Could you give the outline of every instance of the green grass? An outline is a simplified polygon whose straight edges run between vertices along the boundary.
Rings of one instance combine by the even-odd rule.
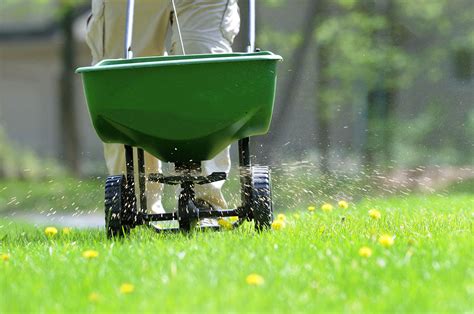
[[[0,311],[59,312],[70,311],[93,312],[115,311],[180,312],[325,312],[330,311],[363,312],[472,312],[474,293],[474,245],[473,240],[474,196],[470,194],[454,194],[450,196],[411,196],[362,200],[346,210],[336,209],[331,213],[300,211],[298,217],[288,213],[286,229],[256,234],[249,224],[237,230],[220,232],[198,232],[190,234],[158,235],[147,229],[139,228],[123,241],[108,241],[101,230],[73,230],[71,235],[58,235],[48,239],[40,228],[0,220],[0,252],[9,253],[10,259],[0,263]],[[260,274],[266,280],[260,287],[246,284],[246,276],[252,273]],[[393,247],[384,248],[376,240],[385,233],[396,236]],[[121,294],[118,287],[125,282],[133,284],[135,289],[131,294]],[[366,212],[375,206],[382,212],[381,220],[372,220]],[[358,251],[364,245],[374,250],[370,259],[359,256]],[[86,249],[98,250],[98,258],[87,260],[81,256]],[[88,300],[91,293],[98,294],[98,301]]]
[[[94,179],[80,180],[73,178],[66,177],[33,181],[11,180],[4,181],[0,180],[0,212],[25,210],[43,213],[47,213],[57,211],[94,211],[103,208],[103,179]]]

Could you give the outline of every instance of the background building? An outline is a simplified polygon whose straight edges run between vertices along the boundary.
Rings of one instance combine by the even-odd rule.
[[[465,165],[474,163],[472,137],[474,133],[474,70],[473,43],[461,39],[474,35],[474,25],[461,17],[474,11],[474,2],[461,0],[453,2],[435,1],[431,4],[414,6],[410,9],[432,10],[432,4],[439,4],[441,9],[433,13],[431,18],[421,19],[405,5],[399,1],[361,1],[349,6],[334,2],[298,0],[289,2],[258,1],[258,46],[282,54],[285,60],[280,67],[278,96],[270,135],[254,140],[258,161],[275,164],[285,161],[307,160],[321,164],[322,169],[351,168],[366,164],[405,167],[421,165]],[[87,2],[70,8],[61,8],[56,1],[7,1],[0,9],[0,125],[10,145],[35,152],[40,157],[52,158],[80,173],[99,173],[104,171],[101,145],[90,123],[79,76],[72,72],[76,67],[90,64],[90,55],[84,39],[89,7]],[[361,70],[369,68],[365,59],[358,64],[344,54],[342,43],[350,39],[347,34],[354,32],[355,40],[370,39],[368,45],[352,43],[350,56],[369,53],[374,49],[392,49],[404,65],[385,71],[377,63],[369,74]],[[235,42],[236,50],[244,50],[244,30]],[[387,21],[368,30],[364,23],[375,25],[380,17]],[[363,17],[353,22],[348,18],[355,12]],[[426,51],[438,51],[437,57],[427,56]],[[380,84],[374,84],[372,75],[378,71],[381,75],[375,78]],[[329,39],[324,39],[325,32],[334,32]],[[245,23],[245,2],[241,4]],[[335,23],[337,30],[330,30],[330,23]],[[390,84],[393,75],[398,81]]]

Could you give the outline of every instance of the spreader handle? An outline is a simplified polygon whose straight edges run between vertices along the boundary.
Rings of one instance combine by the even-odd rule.
[[[133,56],[132,47],[131,49],[132,41],[133,28],[134,10],[135,0],[128,0],[127,4],[126,19],[125,31],[124,48],[124,58],[127,59],[131,59]]]
[[[256,51],[255,50],[255,0],[249,0],[249,22],[248,35],[248,39],[247,52],[251,53]]]

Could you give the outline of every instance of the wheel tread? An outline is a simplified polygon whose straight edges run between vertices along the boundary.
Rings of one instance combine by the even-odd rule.
[[[251,168],[252,196],[252,202],[251,206],[253,213],[256,230],[261,231],[261,230],[270,228],[273,218],[273,213],[271,191],[271,181],[269,168],[265,166],[254,166]]]
[[[119,176],[109,176],[106,181],[105,186],[105,199],[104,203],[105,207],[105,217],[106,233],[109,238],[118,236],[120,237],[126,234],[130,231],[130,225],[124,222],[123,215],[125,203],[125,177],[121,175]]]

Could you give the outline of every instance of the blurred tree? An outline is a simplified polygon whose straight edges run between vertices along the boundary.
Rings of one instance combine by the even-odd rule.
[[[66,160],[68,166],[75,174],[79,174],[80,168],[79,154],[80,150],[78,138],[78,130],[74,98],[75,100],[74,78],[73,79],[76,55],[75,42],[73,32],[73,26],[75,19],[75,5],[69,1],[61,1],[60,22],[63,40],[62,43],[62,50],[61,54],[62,64],[62,69],[59,84],[59,97],[60,101],[59,112],[61,127],[61,141],[62,153]]]
[[[84,9],[88,7],[85,0],[59,0],[58,17],[60,22],[62,37],[62,53],[61,51],[62,69],[59,84],[60,99],[59,114],[61,122],[61,146],[63,150],[63,155],[66,160],[68,168],[77,175],[80,173],[80,154],[81,150],[78,135],[77,115],[75,103],[74,73],[76,65],[76,53],[77,49],[73,32],[73,26],[77,17],[84,13]]]
[[[393,22],[395,21],[394,0],[382,0],[378,1],[368,0],[360,1],[338,0],[331,5],[322,17],[322,22],[318,26],[315,37],[319,53],[317,58],[323,58],[326,66],[319,71],[327,78],[323,81],[329,81],[334,83],[318,86],[318,106],[323,108],[318,110],[319,122],[329,124],[330,120],[335,118],[341,107],[353,104],[361,84],[367,92],[366,100],[367,108],[361,112],[367,115],[364,120],[368,124],[363,128],[366,133],[363,141],[362,156],[365,164],[369,166],[376,163],[380,165],[381,160],[390,160],[391,134],[390,120],[392,115],[396,91],[404,81],[396,75],[409,63],[409,56],[399,48],[397,41],[393,40]],[[375,152],[382,153],[383,158],[376,159]],[[393,58],[399,60],[399,64],[392,62]]]
[[[318,17],[319,7],[322,2],[321,0],[313,0],[308,3],[306,11],[307,13],[304,18],[301,29],[301,35],[292,43],[290,39],[285,37],[280,37],[280,39],[287,41],[289,48],[291,51],[291,57],[288,68],[292,69],[292,73],[287,76],[282,88],[285,92],[281,98],[276,106],[279,109],[275,116],[274,123],[277,125],[283,125],[289,111],[290,111],[291,107],[285,104],[293,103],[300,81],[300,75],[305,65],[305,57],[311,47],[312,39]],[[272,37],[267,35],[268,38],[267,41]]]
[[[320,156],[320,169],[324,174],[328,174],[330,171],[329,161],[330,147],[330,132],[331,104],[324,96],[323,92],[330,89],[331,78],[328,72],[331,60],[330,51],[329,47],[325,45],[321,45],[317,43],[316,46],[316,53],[317,57],[316,68],[317,75],[316,88],[316,116],[315,118],[317,126],[317,143],[316,147]],[[317,11],[318,29],[320,24],[324,22],[326,16],[330,14],[329,0],[319,0],[320,4]]]
[[[305,14],[299,29],[290,33],[279,32],[264,26],[257,29],[258,34],[257,45],[262,45],[265,50],[272,46],[276,46],[278,51],[286,60],[281,66],[286,70],[287,74],[283,77],[284,79],[279,88],[281,97],[277,97],[273,117],[272,127],[266,136],[257,139],[259,146],[253,151],[258,151],[263,162],[267,163],[271,162],[275,147],[280,138],[291,122],[289,115],[296,100],[296,96],[298,92],[302,79],[301,75],[306,66],[306,56],[311,52],[313,44],[313,37],[319,10],[320,0],[307,1],[305,8]],[[257,2],[261,10],[273,9],[295,4],[285,0],[265,0]]]
[[[318,0],[319,5],[313,38],[304,37],[303,41],[315,40],[317,60],[316,105],[318,132],[318,141],[316,146],[322,158],[322,169],[326,170],[330,143],[327,140],[329,123],[337,117],[343,106],[355,106],[357,96],[362,90],[366,90],[365,107],[359,112],[366,115],[366,125],[360,128],[366,130],[362,153],[366,166],[388,164],[393,156],[392,150],[394,138],[394,109],[399,91],[408,87],[421,76],[426,80],[437,82],[443,78],[443,69],[453,53],[461,51],[465,61],[466,52],[474,51],[474,26],[471,21],[474,14],[474,2],[467,0],[450,1],[446,0],[413,1],[405,0]],[[273,36],[275,46],[288,50],[288,43],[283,40],[279,42]],[[276,5],[283,6],[294,5],[293,1],[279,1]],[[291,108],[292,98],[284,97],[289,103],[284,104],[286,108]],[[277,110],[274,122],[284,119]],[[296,78],[300,69],[295,68],[291,75]],[[444,106],[445,114],[450,114],[450,106]],[[282,93],[296,93],[286,90]],[[317,1],[309,1],[310,5]],[[265,38],[273,38],[267,34]]]
[[[68,168],[75,174],[79,174],[80,170],[80,143],[78,139],[78,131],[76,107],[74,101],[75,97],[74,78],[74,72],[76,65],[76,48],[73,27],[75,20],[89,9],[90,5],[90,0],[60,0],[56,1],[48,0],[4,0],[3,7],[5,14],[9,12],[14,15],[28,17],[32,10],[40,12],[47,17],[52,17],[53,21],[44,27],[51,28],[58,28],[62,39],[61,44],[61,72],[58,82],[58,116],[60,120],[60,145],[62,149],[62,155]]]
[[[394,110],[398,86],[385,83],[387,78],[393,78],[397,76],[392,67],[381,68],[378,79],[374,86],[371,86],[367,94],[367,135],[366,133],[367,140],[362,143],[366,144],[362,147],[362,156],[364,163],[367,167],[371,167],[375,163],[386,166],[392,158],[391,150],[393,143],[393,120]],[[374,44],[381,47],[385,46],[394,48],[398,47],[398,42],[396,37],[395,30],[397,19],[397,12],[394,6],[394,0],[385,0],[387,1],[369,2],[364,6],[366,14],[384,17],[386,21],[387,25],[382,29],[374,31],[372,35]],[[375,155],[378,152],[381,157],[377,160]]]

